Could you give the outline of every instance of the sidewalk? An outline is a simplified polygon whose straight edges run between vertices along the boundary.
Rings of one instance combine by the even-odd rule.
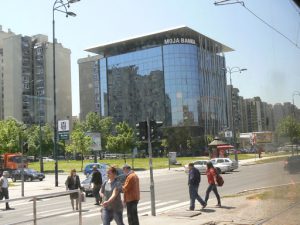
[[[214,201],[209,201],[207,208],[192,212],[184,211],[184,208],[174,210],[155,216],[140,216],[140,224],[146,225],[161,224],[166,224],[203,225],[254,225],[258,224],[271,225],[300,225],[299,213],[300,207],[299,201],[295,207],[291,207],[292,203],[283,201],[280,207],[277,202],[269,200],[265,202],[256,200],[248,200],[244,197],[236,197],[234,198],[226,198],[222,199],[222,207],[216,209]],[[282,209],[289,209],[289,210],[282,211]]]

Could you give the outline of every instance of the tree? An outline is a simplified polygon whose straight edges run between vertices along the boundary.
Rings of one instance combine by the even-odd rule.
[[[45,124],[47,125],[42,126],[40,131],[40,129],[39,125],[35,125],[29,128],[28,134],[28,138],[29,150],[28,155],[32,155],[37,156],[40,154],[40,148],[41,146],[42,156],[48,156],[54,153],[52,152],[53,148],[53,130],[49,124]],[[41,139],[40,137],[41,134]]]
[[[278,126],[277,129],[279,136],[284,137],[288,137],[291,143],[293,144],[297,144],[299,139],[300,139],[300,123],[297,121],[296,121],[294,117],[288,116],[280,121]]]
[[[21,140],[22,142],[27,140],[27,137],[26,126],[22,123],[13,118],[9,118],[9,119],[1,121],[0,122],[0,149],[4,152],[20,152],[21,150],[20,145],[22,145]]]
[[[97,113],[91,112],[86,116],[86,119],[84,123],[80,123],[75,125],[78,126],[82,126],[85,132],[97,132],[101,134],[101,146],[105,148],[107,143],[107,139],[112,133],[114,129],[113,118],[111,117],[107,117],[101,118]]]
[[[113,118],[111,117],[105,117],[100,120],[100,126],[101,140],[102,146],[105,148],[107,144],[107,140],[108,138],[113,132],[115,128],[115,126],[113,122]]]
[[[116,133],[117,134],[108,136],[107,140],[107,144],[106,147],[108,150],[124,154],[124,159],[126,164],[126,159],[125,154],[131,151],[135,145],[135,138],[133,129],[125,122],[122,122],[116,125]]]
[[[162,139],[161,144],[162,148],[163,146],[164,152],[166,155],[169,151],[169,144],[167,139]]]
[[[83,169],[83,162],[84,156],[90,153],[90,147],[92,143],[92,138],[86,135],[84,129],[83,131],[82,127],[76,127],[78,128],[74,129],[71,135],[71,144],[70,144],[66,147],[66,151],[74,153],[80,152],[81,154],[81,159],[82,163],[81,168],[81,172]]]
[[[93,112],[89,112],[86,117],[85,124],[84,122],[85,126],[85,131],[94,132],[100,132],[101,130],[101,119],[99,115],[97,113]]]

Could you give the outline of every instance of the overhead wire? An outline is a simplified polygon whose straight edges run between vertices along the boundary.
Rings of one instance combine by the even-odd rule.
[[[300,8],[297,7],[296,3],[292,0],[290,0],[290,2],[293,7],[298,14],[300,19]],[[300,42],[299,41],[300,26],[300,21],[299,19],[298,27],[296,35],[296,43]]]
[[[221,6],[231,4],[235,4],[239,3],[242,6],[250,13],[258,19],[263,23],[274,31],[276,32],[287,40],[293,45],[297,48],[300,49],[300,46],[295,42],[281,32],[270,24],[257,15],[251,10],[247,7],[243,1],[229,2],[228,1],[230,0],[224,0],[222,1],[213,3],[217,6],[219,5]],[[298,33],[297,36],[297,40],[295,41],[298,41]],[[222,4],[219,4],[220,3]]]

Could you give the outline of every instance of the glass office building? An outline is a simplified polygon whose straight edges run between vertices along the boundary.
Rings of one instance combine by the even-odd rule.
[[[183,126],[198,127],[206,134],[215,134],[227,124],[226,107],[226,89],[225,58],[223,53],[232,49],[205,36],[187,27],[176,28],[130,39],[89,48],[86,50],[103,56],[99,60],[99,84],[95,85],[100,93],[100,111],[102,116],[112,116],[116,122],[126,121],[133,125],[139,121],[145,120],[148,116],[152,119],[163,121],[166,127],[179,127]]]

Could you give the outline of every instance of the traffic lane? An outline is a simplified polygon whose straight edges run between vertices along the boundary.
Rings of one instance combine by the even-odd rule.
[[[169,175],[167,171],[167,173],[158,175],[159,176],[154,176],[154,183],[155,199],[163,201],[174,200],[186,201],[187,197],[189,199],[187,189],[188,188],[187,183],[187,174],[182,171],[177,171],[176,173],[172,172]],[[150,188],[150,178],[148,177],[142,177],[144,178],[140,178],[140,182],[141,198],[142,199],[146,201],[150,201],[151,199]]]
[[[265,187],[285,184],[293,182],[300,182],[300,176],[296,174],[291,174],[284,170],[283,165],[283,160],[278,162],[270,163],[258,164],[247,166],[241,166],[238,171],[231,172],[231,174],[227,174],[224,176],[225,182],[223,187],[219,188],[222,192],[222,193],[227,195],[232,194],[246,190]]]
[[[222,175],[225,181],[225,182],[223,187],[217,187],[221,196],[235,194],[242,191],[252,189],[285,184],[293,182],[300,182],[300,178],[299,174],[291,174],[283,169],[283,163],[281,160],[280,162],[257,164],[246,166],[240,166],[238,170],[228,173]],[[165,201],[170,200],[176,200],[185,201],[189,199],[187,182],[188,176],[182,171],[175,173],[162,175],[154,177],[155,195],[156,200],[161,200]],[[204,197],[208,184],[206,175],[201,175],[201,182],[199,187],[199,191],[200,196]],[[141,190],[150,190],[150,181],[149,177],[140,179],[141,186]],[[150,192],[141,192],[141,198],[149,200],[150,198]]]

